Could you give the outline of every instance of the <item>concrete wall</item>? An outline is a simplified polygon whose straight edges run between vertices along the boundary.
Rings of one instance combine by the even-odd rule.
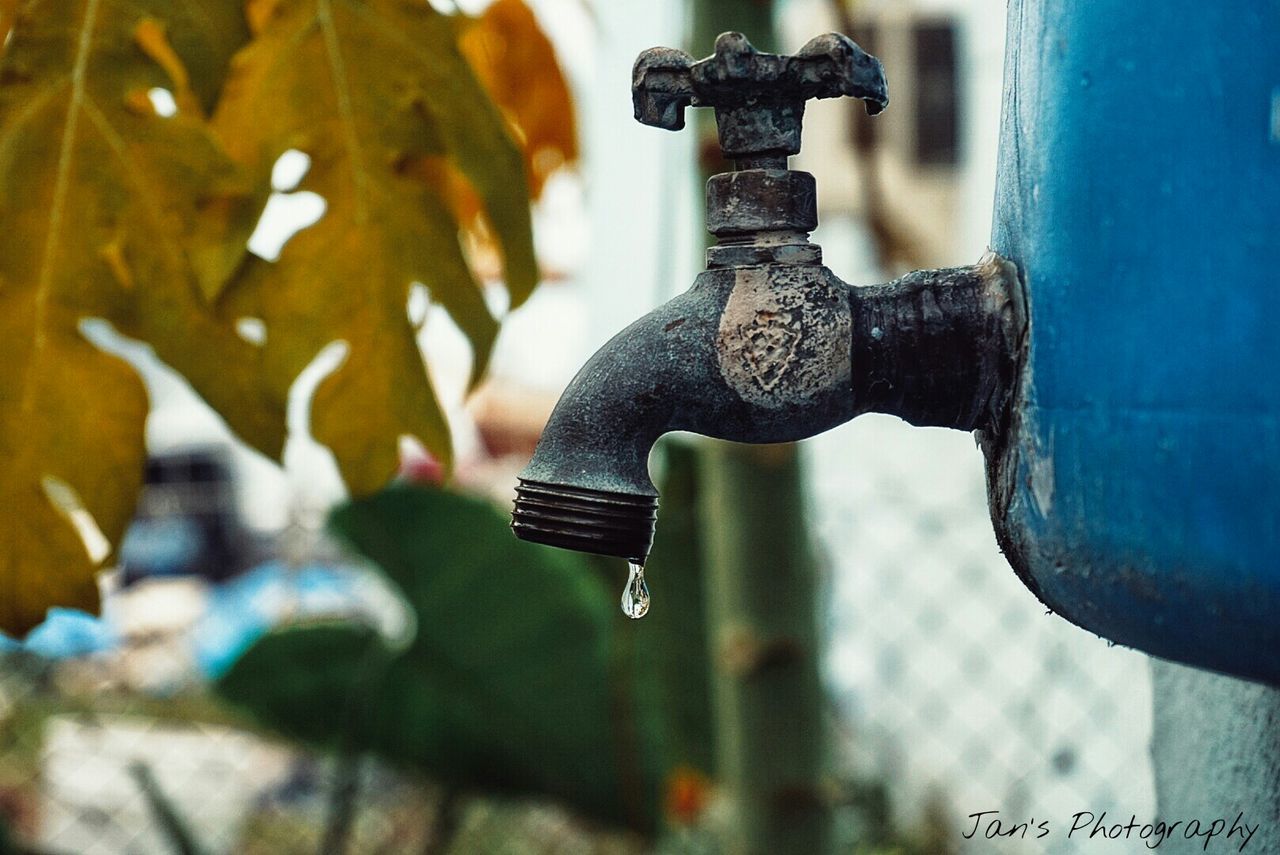
[[[1243,823],[1259,827],[1243,852],[1280,853],[1280,690],[1158,660],[1152,660],[1153,700],[1152,750],[1159,815],[1166,822],[1223,818],[1229,826],[1241,811]],[[1189,840],[1175,835],[1159,848],[1162,853],[1204,851],[1204,838]],[[1218,837],[1207,851],[1240,851],[1241,837],[1237,835],[1229,846]]]

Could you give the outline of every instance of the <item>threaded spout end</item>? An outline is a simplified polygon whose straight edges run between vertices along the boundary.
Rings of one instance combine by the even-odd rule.
[[[619,557],[642,563],[647,556],[652,544],[659,500],[652,496],[613,492],[520,479],[517,488],[511,526],[516,536],[524,540],[579,551]]]

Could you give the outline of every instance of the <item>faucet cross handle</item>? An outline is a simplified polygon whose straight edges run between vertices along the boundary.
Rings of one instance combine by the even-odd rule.
[[[881,63],[845,35],[830,33],[813,38],[794,56],[758,52],[742,33],[730,32],[719,35],[712,55],[698,62],[681,50],[657,47],[641,52],[634,66],[632,84],[635,118],[642,123],[670,130],[683,129],[685,106],[707,106],[715,108],[721,149],[727,157],[743,160],[748,167],[764,165],[785,167],[785,157],[799,152],[804,105],[808,99],[847,96],[863,99],[870,116],[882,111],[888,104],[887,84]]]

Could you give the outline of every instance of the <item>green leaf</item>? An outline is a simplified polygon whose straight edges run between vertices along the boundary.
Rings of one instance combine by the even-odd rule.
[[[171,3],[160,0],[30,0],[20,8],[0,66],[0,226],[7,240],[0,261],[0,502],[5,511],[0,526],[0,629],[20,633],[40,621],[52,603],[96,610],[94,565],[68,519],[69,511],[88,511],[110,542],[117,542],[132,512],[143,464],[143,422],[148,406],[142,385],[125,363],[96,349],[81,336],[78,324],[86,317],[105,317],[125,333],[150,340],[158,353],[198,384],[216,369],[220,383],[210,402],[241,417],[231,419],[242,435],[259,445],[278,445],[282,430],[255,418],[250,347],[203,312],[183,243],[193,231],[200,201],[238,193],[240,177],[196,116],[183,113],[167,119],[155,115],[145,93],[155,87],[206,89],[225,53],[240,14],[234,3]],[[198,72],[188,74],[169,46],[169,35],[202,54]],[[211,349],[221,354],[214,369],[207,355]]]
[[[367,748],[369,727],[366,716],[392,655],[378,635],[366,626],[336,622],[289,627],[275,632],[257,644],[217,683],[219,693],[246,706],[267,726],[330,750],[342,749],[347,739]]]
[[[636,694],[629,675],[614,669],[615,624],[620,620],[614,599],[580,557],[520,542],[511,536],[505,519],[488,504],[441,491],[396,487],[341,509],[332,520],[335,529],[376,562],[403,591],[417,618],[417,634],[408,649],[390,659],[385,672],[362,663],[369,651],[356,628],[301,628],[270,635],[252,647],[219,684],[219,691],[286,733],[333,747],[344,732],[355,744],[458,785],[557,796],[592,816],[649,830],[655,826],[662,759],[655,733],[644,725],[652,718],[652,696]],[[363,705],[358,715],[333,715],[354,699]]]
[[[267,325],[263,381],[283,399],[297,375],[327,343],[341,339],[350,347],[346,362],[319,386],[312,408],[313,434],[332,449],[350,488],[359,495],[384,486],[397,467],[397,439],[406,433],[418,437],[442,462],[451,460],[448,427],[425,370],[405,308],[411,282],[421,281],[466,334],[475,353],[474,377],[482,374],[498,330],[463,254],[457,222],[437,191],[421,174],[422,159],[445,154],[480,194],[505,252],[507,286],[514,305],[524,299],[537,281],[521,152],[507,134],[504,122],[457,48],[454,23],[425,3],[406,0],[283,0],[257,6],[252,13],[260,28],[253,43],[238,55],[214,121],[229,150],[242,162],[263,170],[292,147],[309,153],[312,166],[300,186],[326,198],[325,217],[290,240],[276,263],[251,258],[226,290],[226,312],[261,318]]]

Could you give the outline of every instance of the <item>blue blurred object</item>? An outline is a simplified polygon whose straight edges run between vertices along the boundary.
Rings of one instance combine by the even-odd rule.
[[[121,544],[119,562],[123,571],[121,581],[125,588],[147,577],[193,575],[217,582],[230,578],[252,564],[255,551],[253,538],[241,525],[236,506],[233,474],[225,447],[196,447],[154,455],[147,462],[144,488],[136,515]]]
[[[51,659],[62,659],[80,657],[111,650],[119,644],[119,639],[113,630],[100,619],[82,611],[54,606],[48,610],[45,621],[31,630],[22,642],[0,633],[0,653],[26,651]]]
[[[1280,291],[1280,3],[1242,3],[1016,0],[1010,4],[1006,86],[993,248],[1017,263],[1024,277],[1031,324],[1022,406],[1007,447],[992,472],[992,511],[1002,546],[1026,583],[1055,611],[1102,636],[1177,661],[1280,685]]]
[[[362,601],[357,586],[358,572],[339,566],[314,564],[292,567],[280,561],[269,561],[211,590],[206,611],[192,630],[191,639],[196,663],[205,676],[215,679],[223,675],[245,650],[274,627],[286,621],[309,617],[351,615],[361,610]]]
[[[120,558],[122,565],[134,569],[136,575],[155,576],[172,576],[187,573],[200,557],[204,539],[198,525],[188,517],[174,516],[139,518],[131,524],[120,547]]]

